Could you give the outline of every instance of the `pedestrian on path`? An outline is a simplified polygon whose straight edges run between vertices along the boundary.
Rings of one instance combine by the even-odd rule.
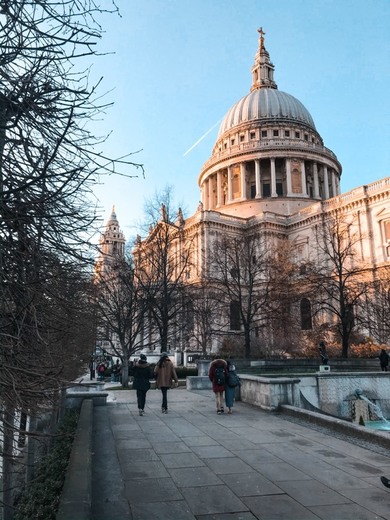
[[[133,388],[136,389],[137,395],[137,403],[140,417],[144,415],[144,410],[146,399],[146,394],[150,387],[150,379],[152,375],[149,363],[147,361],[147,355],[141,354],[139,360],[133,368]]]
[[[388,370],[389,360],[389,355],[385,349],[381,349],[381,351],[379,357],[381,369],[382,371],[386,371]]]
[[[225,403],[228,410],[228,414],[231,414],[234,403],[237,385],[238,386],[240,385],[240,381],[239,377],[236,372],[236,368],[234,364],[228,360],[227,363],[227,380],[225,388]]]
[[[178,379],[176,371],[174,366],[172,362],[169,358],[167,352],[162,352],[160,359],[156,365],[154,371],[156,378],[156,386],[161,390],[162,394],[162,413],[168,413],[168,408],[167,393],[170,388],[174,385],[176,388],[178,385]]]
[[[227,379],[228,375],[227,368],[227,364],[225,360],[220,358],[217,357],[211,362],[208,375],[210,380],[212,383],[212,389],[215,394],[216,402],[217,413],[219,414],[224,413],[224,393]]]
[[[90,380],[91,380],[95,379],[95,375],[96,367],[95,361],[93,356],[91,356],[89,363],[90,376]]]

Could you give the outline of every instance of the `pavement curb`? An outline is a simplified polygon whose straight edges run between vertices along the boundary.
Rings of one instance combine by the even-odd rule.
[[[91,520],[92,484],[92,437],[93,415],[93,399],[84,399],[81,407],[80,414],[65,479],[56,520]]]

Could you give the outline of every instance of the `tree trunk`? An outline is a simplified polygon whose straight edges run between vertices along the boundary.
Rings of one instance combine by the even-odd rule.
[[[251,344],[250,331],[249,327],[245,327],[244,333],[245,341],[244,345],[245,347],[245,359],[249,359],[251,355]]]
[[[122,387],[127,388],[128,388],[129,378],[129,373],[128,375],[129,370],[128,365],[128,355],[124,355],[123,357],[122,364],[122,372],[121,370],[122,376]]]
[[[349,334],[346,332],[343,333],[342,342],[342,358],[348,359],[349,349]]]
[[[9,403],[5,404],[3,427],[3,507],[3,520],[12,520],[14,515],[13,500],[13,469],[14,471],[13,454],[14,428],[14,415],[15,411],[11,405]]]

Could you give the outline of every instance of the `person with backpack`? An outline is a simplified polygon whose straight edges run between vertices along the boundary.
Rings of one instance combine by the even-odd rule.
[[[147,356],[141,353],[139,361],[135,365],[132,370],[132,374],[134,378],[133,383],[133,388],[136,389],[137,397],[137,403],[140,417],[144,415],[144,410],[146,399],[146,394],[150,387],[150,379],[152,376],[150,366],[147,360]]]
[[[228,414],[232,414],[232,410],[235,398],[236,388],[241,384],[239,377],[236,372],[236,368],[234,364],[227,360],[227,370],[228,374],[225,389],[225,403],[228,410]]]
[[[224,393],[226,385],[228,374],[226,361],[220,358],[216,357],[211,363],[209,369],[208,375],[210,380],[212,383],[212,389],[215,394],[216,402],[217,413],[219,414],[224,413]]]
[[[156,378],[156,386],[161,390],[162,394],[162,413],[168,414],[168,408],[167,395],[168,389],[172,387],[172,382],[174,382],[174,386],[178,388],[178,379],[176,371],[174,366],[172,362],[169,358],[167,352],[162,352],[160,359],[156,365],[154,371]]]

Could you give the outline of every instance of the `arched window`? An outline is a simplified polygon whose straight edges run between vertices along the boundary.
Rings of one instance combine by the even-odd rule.
[[[312,320],[311,305],[310,301],[306,298],[302,298],[300,305],[301,323],[301,330],[311,330],[312,328]]]
[[[240,315],[239,302],[237,301],[231,301],[230,304],[230,330],[239,331],[241,330],[241,324]]]

